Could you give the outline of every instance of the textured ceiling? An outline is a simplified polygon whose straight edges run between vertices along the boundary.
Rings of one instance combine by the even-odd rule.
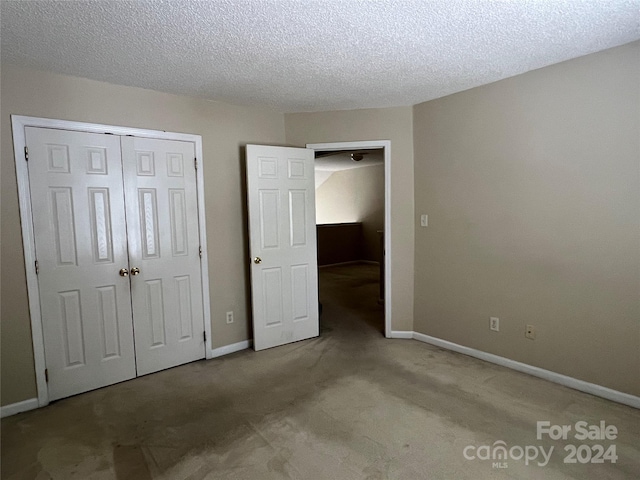
[[[126,1],[1,1],[1,61],[114,83],[200,97],[244,105],[262,105],[289,112],[411,105],[552,64],[640,39],[640,0],[315,0]]]

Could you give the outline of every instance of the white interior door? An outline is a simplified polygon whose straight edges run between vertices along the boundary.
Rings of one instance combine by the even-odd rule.
[[[319,336],[317,255],[316,243],[314,169],[314,153],[311,149],[248,145],[246,149],[252,296],[254,348],[259,350]]]
[[[189,142],[152,139],[126,136],[121,138],[124,171],[130,263],[132,271],[131,286],[137,366],[138,376],[200,359],[205,357],[204,324],[200,255],[197,195],[194,144]]]
[[[40,128],[26,127],[25,131],[29,157],[28,164],[37,259],[39,268],[38,277],[46,362],[49,379],[49,399],[54,400],[132,378],[136,376],[131,310],[129,276],[120,276],[119,271],[128,272],[125,215],[120,140],[116,136]]]

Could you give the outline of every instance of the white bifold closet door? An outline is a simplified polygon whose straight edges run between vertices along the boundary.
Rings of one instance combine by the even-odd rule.
[[[29,158],[28,165],[44,338],[49,400],[62,398],[198,359],[204,358],[202,287],[200,274],[194,145],[190,143],[31,127],[25,128]]]
[[[194,144],[186,142],[129,137],[122,137],[122,147],[130,260],[132,268],[138,268],[140,273],[131,277],[131,286],[137,366],[138,376],[192,361],[204,357],[203,320],[203,307],[199,247],[199,235]]]
[[[129,271],[126,238],[126,228],[120,138],[116,136],[27,127],[26,138],[30,156],[28,165],[36,248],[39,270],[38,277],[50,401],[135,377],[136,373],[129,279],[119,275],[120,268]]]

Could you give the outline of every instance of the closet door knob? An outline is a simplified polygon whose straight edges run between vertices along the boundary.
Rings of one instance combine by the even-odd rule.
[[[133,267],[131,270],[131,275],[135,276],[139,274],[140,273],[140,269],[137,267]]]
[[[254,259],[254,263],[256,264],[260,264],[262,261],[260,257],[255,257]]]
[[[119,270],[119,275],[123,277],[127,277],[129,274],[128,269],[124,268],[123,268]]]

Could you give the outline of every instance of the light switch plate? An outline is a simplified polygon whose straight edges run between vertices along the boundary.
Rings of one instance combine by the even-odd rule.
[[[426,214],[422,214],[421,217],[420,222],[422,227],[427,227],[428,225],[428,215]]]

